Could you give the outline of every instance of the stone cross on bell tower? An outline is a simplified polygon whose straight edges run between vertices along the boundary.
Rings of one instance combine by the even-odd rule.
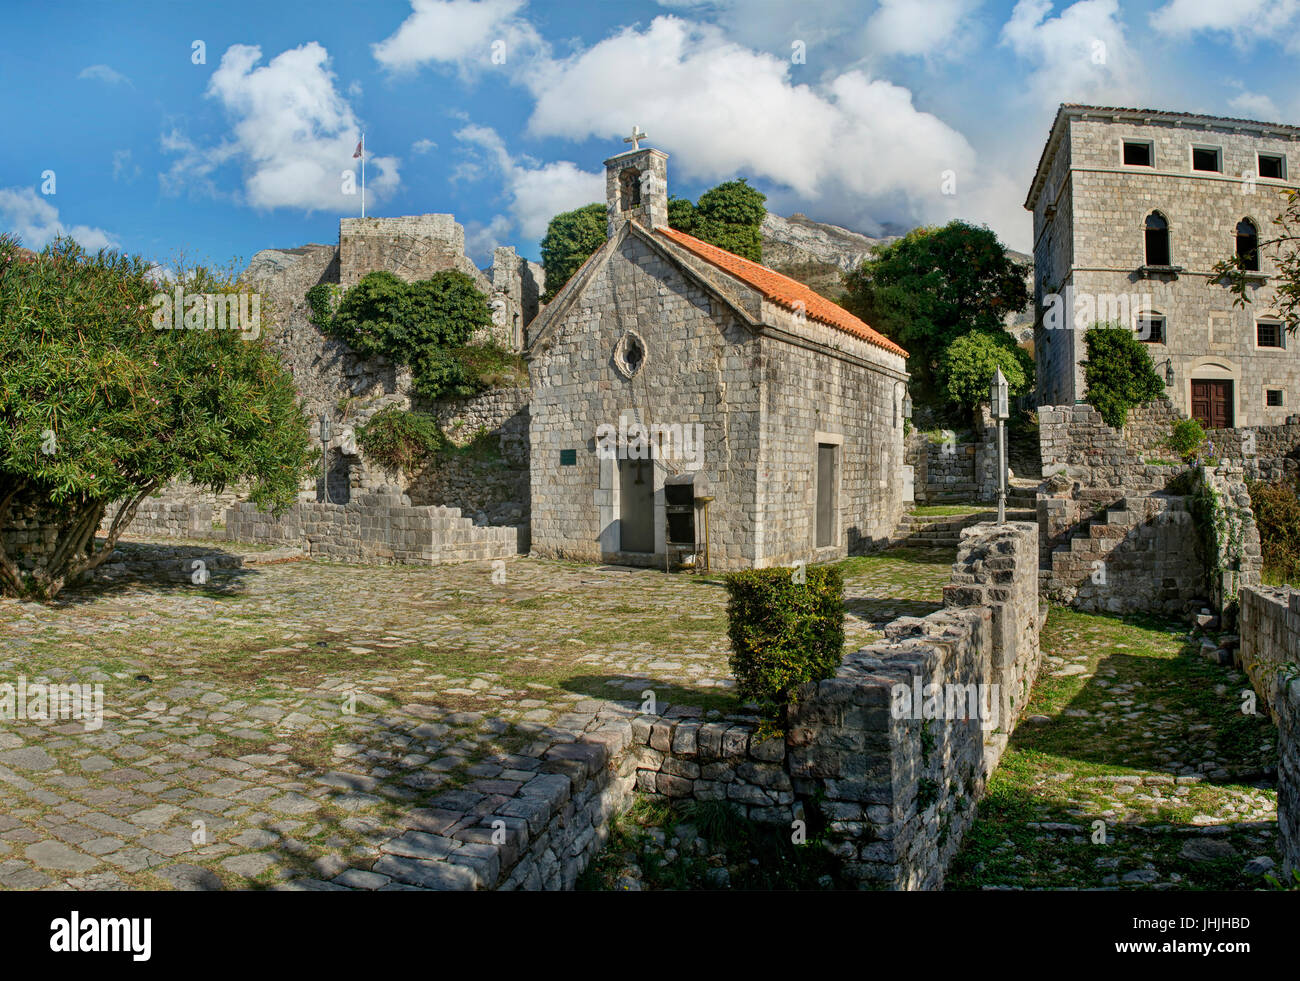
[[[633,148],[605,161],[607,201],[608,234],[611,238],[626,221],[633,220],[648,230],[667,225],[667,154],[659,150],[640,147],[640,141],[647,139],[646,134],[634,125],[632,135],[624,138],[622,142],[632,144]]]

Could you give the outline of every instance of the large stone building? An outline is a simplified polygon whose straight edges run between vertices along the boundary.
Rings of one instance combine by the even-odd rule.
[[[712,567],[730,569],[834,559],[887,539],[903,509],[903,423],[907,353],[861,321],[794,280],[668,227],[666,153],[644,147],[606,160],[608,237],[537,318],[529,340],[532,549],[537,554],[632,564],[662,564],[685,539],[689,555],[705,537],[701,497],[708,497],[708,545]]]
[[[1218,428],[1282,424],[1300,406],[1300,355],[1273,308],[1275,271],[1270,256],[1254,248],[1284,205],[1283,195],[1300,165],[1300,127],[1174,112],[1064,105],[1059,108],[1025,205],[1034,215],[1035,295],[1044,320],[1035,337],[1039,404],[1071,404],[1083,399],[1084,332],[1095,321],[1120,320],[1136,330],[1167,381],[1169,399],[1180,411]],[[1258,269],[1251,287],[1251,303],[1241,308],[1212,270],[1218,261],[1252,249]]]

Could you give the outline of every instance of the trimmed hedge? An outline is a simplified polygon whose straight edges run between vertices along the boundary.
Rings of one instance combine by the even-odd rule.
[[[796,582],[797,570],[788,568],[745,570],[723,577],[729,596],[727,611],[732,652],[729,659],[741,698],[757,702],[772,714],[783,714],[797,686],[833,676],[841,663],[844,640],[843,576],[838,566],[801,567],[803,582]]]

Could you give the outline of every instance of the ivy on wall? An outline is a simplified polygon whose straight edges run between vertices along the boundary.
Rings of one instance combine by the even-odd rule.
[[[1189,506],[1205,552],[1207,569],[1210,577],[1209,589],[1221,611],[1235,608],[1242,581],[1242,570],[1246,563],[1247,528],[1254,520],[1249,508],[1233,504],[1214,484],[1213,471],[1204,465],[1196,469]]]

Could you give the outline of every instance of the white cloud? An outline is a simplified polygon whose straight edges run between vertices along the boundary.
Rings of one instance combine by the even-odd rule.
[[[1268,122],[1281,120],[1283,115],[1271,98],[1263,94],[1244,91],[1227,101],[1230,108],[1244,118],[1250,118]]]
[[[191,194],[231,200],[234,195],[219,190],[212,176],[217,169],[237,155],[239,145],[229,141],[210,147],[202,147],[196,144],[177,128],[173,129],[160,135],[160,147],[162,151],[175,157],[168,171],[159,174],[160,189],[167,195],[177,195],[188,189]]]
[[[864,32],[864,38],[871,51],[880,55],[925,56],[948,53],[957,45],[961,35],[968,24],[969,17],[981,0],[881,0],[880,5],[867,21]]]
[[[119,244],[115,237],[102,229],[81,225],[67,226],[60,221],[58,210],[44,197],[27,187],[0,188],[0,228],[18,236],[23,246],[35,250],[40,250],[58,235],[70,236],[90,252],[102,248],[117,248]]]
[[[141,175],[142,170],[140,166],[133,161],[133,155],[131,149],[124,149],[113,152],[113,169],[112,176],[114,181],[121,180],[129,184]]]
[[[807,201],[837,204],[846,219],[872,225],[872,212],[883,206],[896,212],[891,217],[922,217],[946,210],[940,196],[941,173],[949,168],[974,177],[974,151],[960,133],[913,104],[911,91],[860,71],[845,72],[819,88],[791,82],[789,60],[736,45],[718,28],[661,15],[645,29],[628,28],[569,59],[546,63],[526,79],[537,100],[528,128],[531,135],[578,139],[610,138],[612,152],[634,122],[649,132],[651,144],[671,151],[670,172],[701,180],[721,180],[743,175],[779,182]]]
[[[232,138],[213,147],[199,147],[177,130],[163,136],[163,150],[180,155],[167,175],[162,175],[163,189],[173,193],[186,184],[217,193],[211,174],[227,161],[239,161],[243,169],[243,201],[257,208],[283,207],[351,211],[358,206],[358,197],[343,193],[342,171],[359,171],[353,152],[360,137],[360,126],[349,103],[337,92],[326,49],[313,41],[275,56],[267,65],[256,67],[263,57],[260,47],[236,44],[227,50],[211,78],[207,94],[221,103],[232,122]],[[372,156],[367,152],[367,202],[387,198],[400,186],[397,157]]]
[[[1296,29],[1300,26],[1300,0],[1171,0],[1150,15],[1151,26],[1158,32],[1177,39],[1187,39],[1198,33],[1225,34],[1239,47],[1246,48],[1263,41],[1286,39],[1288,50],[1297,51]]]
[[[427,138],[423,138],[414,142],[411,147],[411,152],[418,155],[426,154],[437,148],[438,144],[432,140]]]
[[[494,42],[504,42],[497,50],[505,57],[505,64],[541,44],[540,38],[531,24],[518,16],[526,0],[411,0],[412,12],[391,36],[372,46],[372,54],[381,65],[390,70],[399,72],[412,71],[428,63],[457,64],[464,70],[493,65]]]
[[[1002,43],[1035,67],[1023,85],[1041,105],[1053,107],[1062,102],[1098,103],[1125,106],[1139,102],[1140,85],[1136,69],[1137,61],[1126,39],[1116,0],[1081,0],[1063,9],[1057,17],[1051,19],[1052,0],[1019,0],[1002,32]]]
[[[465,224],[466,254],[477,263],[485,265],[491,260],[494,249],[506,243],[505,239],[510,232],[514,224],[511,218],[498,213],[487,223],[472,220]]]
[[[528,156],[513,156],[494,129],[471,124],[456,132],[457,138],[477,152],[477,162],[501,176],[504,190],[510,201],[509,211],[523,238],[536,241],[543,237],[550,219],[559,213],[595,202],[604,202],[604,173],[585,172],[568,160],[543,164]],[[458,171],[459,177],[480,176],[467,168]]]
[[[105,64],[96,64],[85,67],[78,75],[78,79],[102,81],[108,84],[124,84],[131,85],[129,78]]]

